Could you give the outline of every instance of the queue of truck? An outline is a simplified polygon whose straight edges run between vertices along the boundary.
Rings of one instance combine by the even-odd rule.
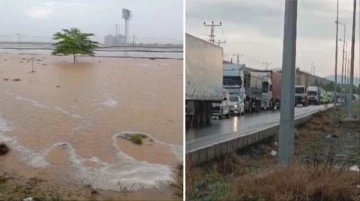
[[[243,115],[247,113],[256,113],[265,110],[273,110],[280,109],[281,105],[281,73],[269,70],[258,70],[246,68],[245,65],[229,63],[223,63],[223,48],[219,46],[186,33],[186,36],[186,98],[186,123],[187,127],[196,127],[210,124],[211,117],[216,116],[220,119],[225,118],[229,118],[233,115]],[[295,85],[295,107],[299,104],[306,106],[310,104],[321,104],[324,94],[324,90],[315,86],[308,86],[304,85]]]

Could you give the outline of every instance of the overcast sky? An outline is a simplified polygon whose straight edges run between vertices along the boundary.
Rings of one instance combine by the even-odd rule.
[[[3,35],[12,35],[21,33],[35,40],[45,39],[63,28],[77,27],[86,32],[91,32],[96,34],[96,39],[102,42],[105,34],[115,34],[115,24],[119,25],[119,33],[124,34],[124,21],[122,18],[122,8],[130,9],[133,13],[133,18],[130,22],[130,35],[134,35],[140,39],[152,40],[168,42],[182,42],[183,38],[183,0],[117,0],[19,0],[1,0],[0,11],[0,41],[11,38]],[[17,38],[13,35],[13,39]]]
[[[222,27],[215,27],[216,41],[221,40],[226,40],[227,44],[220,44],[224,49],[224,55],[225,59],[230,60],[233,53],[243,53],[244,57],[240,57],[240,63],[245,63],[250,66],[258,69],[265,68],[263,62],[271,62],[270,68],[277,68],[281,67],[282,59],[283,31],[285,0],[188,0],[186,4],[186,32],[190,33],[204,39],[209,39],[210,27],[203,27],[203,21],[209,23],[213,21],[216,23],[222,22]],[[316,68],[316,74],[323,76],[334,74],[335,56],[335,40],[336,0],[298,0],[297,59],[297,66],[306,71],[311,72],[311,64],[313,61]],[[351,40],[352,12],[353,0],[340,0],[339,21],[345,23],[347,27],[346,34],[347,40]],[[339,69],[341,68],[342,50],[342,42],[339,42]],[[343,39],[343,26],[339,26],[339,37]],[[358,58],[359,52],[359,48],[356,44],[356,59]],[[356,33],[358,41],[359,30],[358,32],[359,22],[356,23],[357,28]],[[355,67],[358,68],[359,61],[355,59]],[[348,49],[350,55],[350,43]],[[236,58],[232,57],[235,62]]]

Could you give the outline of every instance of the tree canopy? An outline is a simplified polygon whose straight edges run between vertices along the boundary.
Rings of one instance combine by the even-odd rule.
[[[55,45],[55,50],[51,53],[54,55],[73,55],[74,60],[74,64],[77,60],[77,57],[79,54],[86,55],[94,56],[94,50],[97,46],[98,43],[96,41],[92,41],[89,37],[93,36],[95,34],[89,33],[84,33],[79,30],[80,29],[74,28],[70,28],[72,29],[63,29],[62,32],[58,32],[54,34],[53,39],[57,41],[54,45]]]

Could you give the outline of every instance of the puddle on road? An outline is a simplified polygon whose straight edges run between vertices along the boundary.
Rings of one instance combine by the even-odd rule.
[[[158,188],[173,180],[172,169],[182,158],[182,78],[177,76],[182,70],[182,62],[175,60],[156,60],[112,59],[98,63],[90,59],[80,58],[92,63],[89,67],[86,63],[76,64],[55,64],[65,58],[47,57],[36,66],[36,73],[28,73],[29,64],[17,62],[19,58],[6,55],[7,61],[0,64],[0,75],[11,78],[16,77],[21,78],[22,82],[4,82],[0,84],[0,90],[4,92],[0,94],[0,141],[5,141],[18,158],[14,159],[5,159],[5,166],[10,169],[18,170],[20,174],[27,175],[26,168],[18,166],[22,164],[43,171],[53,172],[57,171],[59,175],[53,179],[66,175],[85,184],[90,184],[95,188],[107,190],[119,190],[119,184],[133,186],[135,182],[137,188]],[[156,145],[153,150],[147,147],[138,147],[119,142],[118,136],[127,130],[132,130],[150,134]],[[141,73],[144,65],[157,65],[157,70],[150,75]],[[153,158],[139,157],[139,153],[144,151],[154,153],[146,155]],[[156,64],[163,62],[160,67]]]

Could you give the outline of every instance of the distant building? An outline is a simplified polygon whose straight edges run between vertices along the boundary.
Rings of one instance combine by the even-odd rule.
[[[295,73],[295,84],[298,85],[307,85],[307,86],[311,85],[315,83],[320,83],[323,85],[327,85],[331,83],[332,81],[325,79],[327,78],[318,77],[320,76],[315,76],[310,73],[305,71],[301,71],[299,67],[297,67]],[[276,71],[281,73],[282,69],[277,69]]]
[[[111,46],[126,45],[126,37],[123,35],[119,35],[116,37],[113,35],[109,34],[104,37],[104,45],[107,46]]]

